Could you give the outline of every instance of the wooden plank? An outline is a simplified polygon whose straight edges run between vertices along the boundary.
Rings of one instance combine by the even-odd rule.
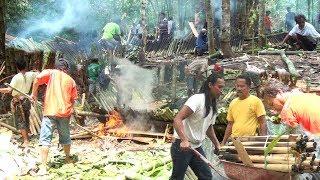
[[[249,166],[253,166],[253,164],[247,152],[244,148],[244,147],[241,142],[237,139],[234,139],[232,136],[231,139],[234,145],[239,156],[241,160],[244,164],[244,165]]]
[[[199,36],[199,33],[197,31],[193,22],[188,22],[189,25],[194,36],[197,37]]]
[[[128,130],[127,132],[122,132],[124,130],[116,129],[108,129],[108,131],[106,132],[111,133],[115,133],[115,134],[119,132],[120,131],[121,131],[121,134],[128,135],[141,135],[148,136],[159,137],[163,137],[167,135],[164,133],[155,133],[151,132],[137,131],[132,131]]]

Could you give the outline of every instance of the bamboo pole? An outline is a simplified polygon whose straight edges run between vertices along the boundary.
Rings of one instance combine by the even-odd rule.
[[[279,136],[273,135],[269,136],[251,136],[235,137],[242,142],[247,141],[256,141],[265,142],[268,138],[268,142],[270,142],[277,138]],[[279,142],[295,142],[300,140],[301,138],[302,140],[302,135],[298,134],[292,134],[288,135],[282,135],[280,138]]]
[[[254,163],[254,167],[261,168],[268,170],[283,172],[288,173],[292,171],[292,164],[267,164],[265,168],[265,164],[260,164]]]
[[[245,150],[249,153],[247,154],[254,153],[259,153],[263,154],[264,152],[265,147],[248,146],[244,146]],[[290,153],[291,148],[289,147],[274,147],[271,152],[272,153],[279,154],[283,154]],[[223,151],[232,151],[230,152],[236,151],[236,148],[233,146],[222,146],[221,149]]]
[[[245,146],[252,146],[261,147],[268,146],[271,142],[254,142],[249,141],[247,142],[243,142],[241,143]],[[279,142],[274,146],[277,147],[290,147],[295,148],[300,145],[295,142]],[[306,148],[316,148],[317,143],[315,142],[306,142]],[[226,145],[230,146],[233,146],[233,143],[231,142]]]

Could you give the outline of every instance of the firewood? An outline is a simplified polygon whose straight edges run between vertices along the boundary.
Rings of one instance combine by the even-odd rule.
[[[134,131],[128,130],[130,131],[124,132],[124,134],[133,135],[140,135],[147,136],[156,137],[160,137],[169,136],[164,133],[154,133],[150,132],[138,131]],[[117,133],[118,129],[108,129],[108,131],[106,132],[111,133]]]
[[[0,126],[2,126],[12,131],[17,134],[21,134],[20,133],[16,128],[9,125],[3,122],[0,122]]]

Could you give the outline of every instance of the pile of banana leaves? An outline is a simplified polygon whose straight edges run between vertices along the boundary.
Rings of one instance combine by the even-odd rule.
[[[49,164],[50,168],[49,170],[50,178],[55,179],[142,179],[169,179],[171,174],[172,164],[169,150],[149,150],[147,151],[126,151],[114,153],[105,153],[100,155],[101,151],[95,151],[85,155],[77,154],[72,157],[75,162],[74,164],[64,164],[63,159],[61,155],[54,157],[54,160]]]

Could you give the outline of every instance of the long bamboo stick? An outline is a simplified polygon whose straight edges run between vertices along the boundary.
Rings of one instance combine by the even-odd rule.
[[[253,142],[249,141],[247,142],[243,142],[241,143],[245,146],[251,146],[262,147],[267,146],[272,142],[266,142],[268,143],[262,142],[257,142],[259,141]],[[291,147],[295,148],[297,145],[297,143],[295,142],[279,142],[274,146],[277,147]],[[317,144],[316,142],[307,142],[306,145],[307,148],[315,148]],[[231,142],[226,145],[233,146],[233,143]]]
[[[241,142],[248,141],[254,141],[265,142],[267,138],[269,143],[270,142],[276,138],[278,137],[275,135],[271,135],[273,136],[250,136],[236,137],[237,140],[238,138]],[[302,135],[300,134],[292,134],[288,135],[282,135],[279,142],[295,142],[301,139],[302,137]]]
[[[292,164],[267,164],[266,168],[265,165],[266,164],[262,164],[254,163],[254,167],[261,168],[268,170],[283,172],[284,172],[288,173],[292,171]]]
[[[248,154],[254,153],[256,153],[254,152],[263,154],[265,148],[263,147],[250,146],[246,146],[244,147],[247,152],[248,150]],[[271,153],[282,154],[290,153],[291,148],[289,147],[274,147],[271,152]],[[234,146],[224,146],[220,148],[222,149],[220,150],[225,151],[229,151],[233,152],[237,150],[236,149]]]

